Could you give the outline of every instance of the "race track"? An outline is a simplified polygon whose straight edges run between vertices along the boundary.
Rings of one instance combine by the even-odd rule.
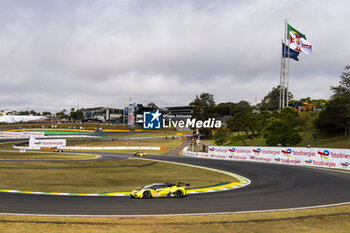
[[[53,215],[116,215],[120,216],[131,215],[143,215],[215,213],[280,209],[304,207],[350,202],[350,174],[322,169],[259,163],[203,159],[175,156],[148,156],[148,158],[191,164],[213,168],[239,174],[251,180],[251,184],[243,188],[230,191],[191,195],[185,198],[178,199],[174,198],[142,199],[131,199],[127,197],[101,197],[67,196],[34,195],[28,194],[0,193],[0,213],[34,214]],[[120,159],[121,156],[105,153],[101,159]]]

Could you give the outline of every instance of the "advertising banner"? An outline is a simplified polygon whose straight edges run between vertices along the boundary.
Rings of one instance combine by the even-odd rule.
[[[33,149],[50,148],[61,148],[66,146],[66,139],[48,139],[38,140],[32,137],[31,137],[29,141],[29,149]]]
[[[3,137],[10,137],[23,138],[27,138],[31,136],[38,137],[44,137],[45,135],[45,133],[43,132],[0,132],[0,138]]]
[[[22,132],[21,131],[22,135],[27,136],[42,137],[46,136],[45,135],[45,133],[43,132]]]
[[[128,115],[128,125],[133,126],[135,123],[135,105],[133,104],[129,104]]]
[[[350,150],[348,149],[315,148],[287,147],[233,147],[213,146],[208,147],[208,153],[191,152],[183,150],[185,155],[200,157],[205,157],[213,159],[235,160],[240,161],[249,161],[271,163],[293,165],[299,165],[343,169],[350,169],[349,165],[350,159]],[[207,156],[203,155],[207,153]]]
[[[128,146],[110,147],[76,147],[70,146],[72,147],[63,147],[60,149],[66,149],[83,150],[164,150],[164,148],[162,147],[155,147],[137,146],[132,146],[134,147]]]

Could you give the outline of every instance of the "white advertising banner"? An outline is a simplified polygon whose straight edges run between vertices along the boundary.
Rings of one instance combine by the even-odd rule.
[[[128,147],[124,146],[114,147],[77,147],[73,146],[71,147],[62,147],[62,149],[66,149],[85,150],[161,150],[161,147],[154,147],[138,146]]]
[[[21,131],[22,135],[27,136],[28,135],[29,136],[40,137],[44,137],[45,135],[45,133],[43,132],[22,132]]]
[[[331,168],[346,169],[350,169],[349,165],[350,159],[350,150],[348,149],[315,148],[287,147],[233,147],[213,146],[208,147],[208,153],[203,153],[184,151],[185,155],[210,158],[215,159],[247,161],[262,162],[272,163],[294,165],[299,165]]]
[[[43,132],[0,132],[0,138],[3,137],[7,137],[24,138],[29,138],[30,136],[39,137],[44,137],[45,135],[45,133]]]
[[[58,148],[65,147],[66,145],[66,139],[48,139],[38,140],[31,137],[29,141],[29,149],[33,149],[50,148]]]

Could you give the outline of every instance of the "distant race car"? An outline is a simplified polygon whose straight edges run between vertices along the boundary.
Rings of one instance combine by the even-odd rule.
[[[61,149],[56,149],[58,148],[54,149],[53,148],[53,152],[63,152],[63,150]]]
[[[189,184],[180,183],[176,184],[166,183],[156,183],[144,186],[138,189],[134,190],[130,193],[130,197],[133,198],[142,198],[146,199],[154,197],[174,197],[178,198],[185,197],[186,195],[186,186],[189,186]]]
[[[144,152],[134,152],[133,155],[136,156],[146,156],[146,153]]]

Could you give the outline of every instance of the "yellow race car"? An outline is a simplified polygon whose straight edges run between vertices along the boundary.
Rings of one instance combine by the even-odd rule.
[[[134,152],[133,154],[134,156],[138,156],[143,157],[141,156],[146,156],[146,153],[145,152],[141,152],[137,151],[139,152]]]
[[[51,151],[55,152],[64,152],[62,149],[56,148]]]
[[[130,198],[142,198],[146,199],[154,197],[174,197],[178,198],[185,197],[186,195],[186,186],[189,186],[189,184],[185,184],[180,182],[177,185],[169,183],[156,183],[144,186],[138,189],[134,190],[130,193]]]

